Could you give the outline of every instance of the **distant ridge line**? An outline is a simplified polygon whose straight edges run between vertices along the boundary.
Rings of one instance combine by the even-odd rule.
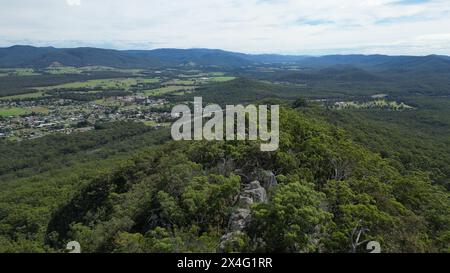
[[[227,51],[219,49],[194,48],[190,49],[163,48],[148,50],[120,50],[89,47],[66,48],[44,47],[36,47],[28,45],[16,45],[0,48],[0,67],[4,68],[13,67],[25,67],[44,68],[56,62],[60,63],[66,66],[73,66],[78,67],[92,65],[98,65],[125,68],[142,68],[164,66],[184,66],[188,65],[199,66],[209,66],[240,67],[259,64],[294,64],[307,67],[320,68],[338,65],[347,65],[361,68],[382,69],[398,69],[405,66],[445,69],[450,68],[450,57],[442,55],[414,56],[393,56],[377,54],[370,55],[356,54],[343,55],[339,54],[319,56],[267,54],[249,54]]]

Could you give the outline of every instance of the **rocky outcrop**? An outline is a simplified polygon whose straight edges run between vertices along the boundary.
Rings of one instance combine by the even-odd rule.
[[[253,203],[264,203],[268,201],[267,198],[267,193],[265,188],[261,186],[260,182],[258,181],[254,181],[247,185],[246,185],[244,190],[241,195],[241,197],[245,197],[249,198],[253,200]]]
[[[270,171],[264,171],[264,170],[260,172],[260,175],[259,180],[261,181],[261,185],[267,190],[277,185],[278,183],[276,177],[274,173]]]
[[[274,186],[277,185],[277,181],[276,177],[274,173],[270,171],[259,169],[258,169],[253,172],[247,177],[247,183],[253,181],[260,181],[261,186],[268,190]]]
[[[254,181],[249,184],[245,185],[239,197],[238,206],[232,214],[230,218],[228,229],[229,232],[243,231],[250,220],[251,212],[250,207],[255,203],[264,203],[268,201],[267,196],[266,190],[262,187],[259,181]]]
[[[229,224],[229,228],[228,226],[229,231],[240,231],[244,230],[247,225],[249,220],[250,220],[251,213],[250,209],[241,208],[237,208],[233,213],[230,219]]]
[[[244,234],[244,231],[248,225],[251,219],[251,206],[256,203],[264,203],[268,202],[267,189],[263,187],[259,181],[256,180],[244,185],[243,189],[238,199],[237,207],[232,214],[230,218],[228,228],[228,232],[221,238],[221,242],[218,251],[221,252],[225,252],[227,245],[232,244],[235,239]],[[266,184],[270,187],[276,184],[276,179],[272,172],[266,173],[265,178]],[[273,179],[271,178],[273,175]]]
[[[251,205],[254,203],[253,199],[250,197],[242,196],[242,194],[239,198],[238,206],[242,208],[249,209],[250,209]]]

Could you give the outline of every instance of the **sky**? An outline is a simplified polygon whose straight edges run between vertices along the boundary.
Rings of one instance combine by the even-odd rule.
[[[401,55],[424,55],[433,54],[450,55],[450,0],[183,0],[0,0],[0,47],[22,44],[39,46],[72,47],[86,46],[119,49],[190,48],[214,48],[247,53],[270,53],[308,55],[343,54],[351,53]]]

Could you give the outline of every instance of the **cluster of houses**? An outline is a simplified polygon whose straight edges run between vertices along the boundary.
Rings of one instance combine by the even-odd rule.
[[[134,121],[148,122],[156,126],[166,120],[170,119],[170,113],[154,110],[168,103],[164,100],[138,96],[128,96],[109,98],[124,107],[93,102],[82,102],[60,99],[40,101],[13,102],[15,107],[44,107],[49,111],[45,113],[30,113],[25,115],[0,118],[0,138],[11,138],[19,140],[38,138],[53,133],[59,133],[70,134],[76,132],[82,132],[93,130],[95,124],[99,123],[121,121],[129,120]],[[125,107],[130,105],[134,107]]]

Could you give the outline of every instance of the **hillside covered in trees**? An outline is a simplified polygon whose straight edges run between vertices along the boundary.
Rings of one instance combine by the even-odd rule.
[[[104,174],[83,172],[93,167],[80,164],[69,164],[61,173],[42,183],[45,172],[37,176],[25,177],[22,183],[2,183],[0,221],[0,252],[62,252],[69,241],[76,240],[81,243],[84,252],[352,252],[365,252],[365,245],[357,243],[369,241],[379,241],[384,252],[449,252],[450,201],[448,190],[433,181],[429,172],[405,169],[401,161],[380,155],[351,140],[350,132],[314,118],[303,111],[284,108],[281,115],[281,136],[280,151],[263,154],[255,142],[169,142],[142,149],[133,155],[123,156],[115,163],[108,157],[108,165],[117,167],[105,169]],[[356,233],[361,234],[361,239],[356,240]],[[146,139],[155,137],[144,133]],[[107,150],[117,149],[115,144]],[[68,153],[64,150],[55,153]]]

